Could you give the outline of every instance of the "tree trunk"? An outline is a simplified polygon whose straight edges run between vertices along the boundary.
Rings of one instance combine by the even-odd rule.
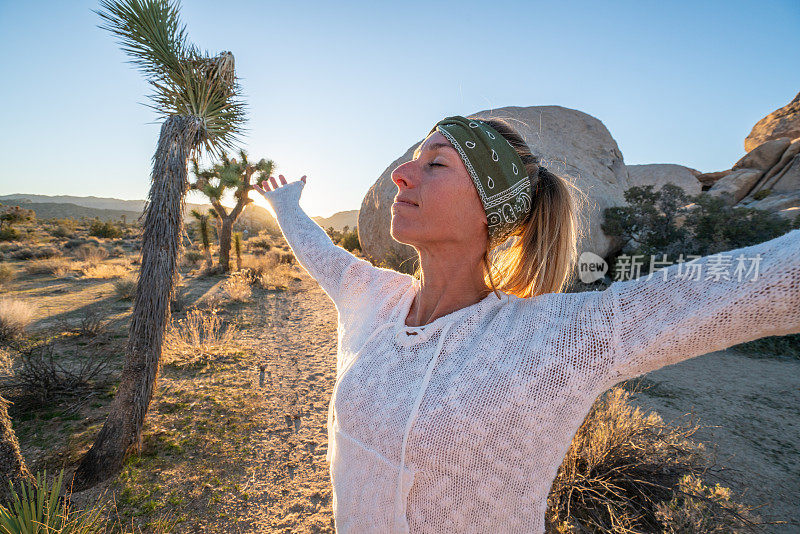
[[[141,265],[121,380],[107,419],[93,445],[81,462],[75,474],[75,487],[80,490],[90,487],[116,474],[121,469],[125,455],[135,445],[140,445],[142,426],[153,395],[161,357],[163,340],[170,313],[170,304],[179,275],[177,262],[180,253],[185,195],[188,188],[187,158],[198,142],[199,123],[195,119],[181,116],[173,116],[168,118],[162,126],[152,174],[152,180],[143,232]]]
[[[25,480],[32,480],[32,477],[21,454],[18,441],[12,426],[7,408],[10,403],[0,396],[0,501],[9,505],[11,497],[9,481],[16,485]]]
[[[230,258],[231,240],[233,220],[228,217],[222,218],[222,220],[219,238],[219,264],[223,271],[224,272],[229,272],[230,268]]]

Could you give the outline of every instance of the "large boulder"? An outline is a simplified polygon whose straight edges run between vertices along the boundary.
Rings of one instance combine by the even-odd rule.
[[[700,193],[703,186],[697,177],[699,171],[691,168],[676,164],[643,164],[641,165],[627,165],[629,177],[629,187],[640,186],[653,185],[655,190],[660,190],[665,184],[670,183],[680,187],[689,195],[696,195]]]
[[[787,137],[792,139],[800,137],[800,92],[789,104],[774,111],[756,123],[745,140],[745,150],[749,152],[769,140]]]
[[[736,204],[746,196],[764,172],[763,170],[755,169],[739,169],[732,172],[719,180],[708,190],[708,194],[720,197],[727,203],[731,205]]]
[[[782,137],[777,139],[773,139],[765,142],[749,152],[733,165],[732,170],[736,170],[742,168],[747,168],[765,170],[769,169],[779,161],[782,155],[791,143],[790,137]]]
[[[536,106],[524,107],[510,106],[474,113],[478,118],[485,119],[496,117],[508,119],[548,170],[571,180],[583,194],[581,213],[585,236],[579,244],[579,252],[590,251],[604,257],[615,251],[621,244],[602,233],[601,226],[604,208],[624,205],[624,192],[628,187],[628,173],[617,143],[600,120],[580,111],[559,106]],[[403,155],[387,167],[363,199],[358,222],[360,240],[364,252],[375,260],[385,259],[393,253],[407,258],[414,254],[413,248],[396,242],[390,236],[391,206],[398,187],[391,179],[392,170],[412,158],[413,151],[424,139],[420,139],[411,145]]]

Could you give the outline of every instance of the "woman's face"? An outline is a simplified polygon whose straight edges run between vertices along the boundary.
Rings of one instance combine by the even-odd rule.
[[[486,215],[476,189],[457,151],[444,135],[437,131],[430,134],[415,152],[413,159],[396,167],[390,176],[399,189],[391,209],[391,236],[399,242],[415,246],[439,246],[450,243],[472,246],[485,247],[488,232]],[[415,205],[398,202],[398,198],[417,204]]]

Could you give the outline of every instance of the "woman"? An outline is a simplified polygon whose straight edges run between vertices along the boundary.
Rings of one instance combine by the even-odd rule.
[[[395,168],[391,176],[399,191],[392,206],[391,237],[417,249],[421,268],[420,278],[373,266],[333,244],[325,232],[298,205],[306,176],[295,182],[265,180],[258,189],[272,205],[281,228],[297,259],[335,303],[338,313],[337,379],[330,402],[328,451],[336,532],[543,532],[548,493],[572,439],[597,396],[616,383],[686,359],[760,337],[800,332],[800,231],[730,254],[760,258],[758,277],[695,279],[680,275],[681,264],[649,278],[616,283],[603,292],[560,293],[576,261],[576,214],[568,182],[542,168],[518,134],[505,121],[454,116],[439,120],[409,161]],[[490,273],[489,252],[503,251]],[[495,248],[511,235],[518,237],[509,248]],[[696,261],[701,268],[711,257]]]

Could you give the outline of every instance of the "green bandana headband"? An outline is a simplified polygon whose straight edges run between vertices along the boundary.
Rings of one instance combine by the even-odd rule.
[[[468,119],[462,116],[450,116],[439,121],[431,130],[428,135],[437,130],[447,138],[458,152],[478,192],[487,216],[490,249],[503,241],[515,231],[526,219],[530,210],[532,194],[530,181],[521,158],[511,144],[496,130],[483,121],[476,119]]]

